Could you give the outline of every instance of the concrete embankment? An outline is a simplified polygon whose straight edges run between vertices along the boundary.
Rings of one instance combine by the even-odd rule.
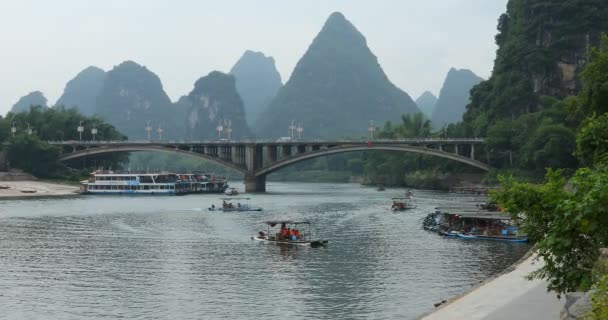
[[[79,188],[75,186],[53,183],[29,180],[27,181],[0,181],[0,200],[19,199],[50,197],[57,197],[74,196],[78,194]]]
[[[542,261],[535,260],[535,256],[530,256],[517,265],[514,269],[486,282],[467,293],[451,301],[439,308],[433,313],[422,318],[423,320],[482,319],[500,320],[504,319],[535,320],[551,320],[558,319],[564,302],[557,299],[556,294],[547,292],[547,283],[543,280],[526,280],[525,276],[542,266]]]

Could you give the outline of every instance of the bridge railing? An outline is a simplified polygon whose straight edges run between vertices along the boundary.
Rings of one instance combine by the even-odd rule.
[[[250,139],[223,141],[217,140],[78,140],[56,141],[48,141],[49,144],[56,145],[114,145],[144,144],[159,145],[169,145],[182,144],[186,145],[207,144],[213,145],[240,144],[328,144],[351,143],[383,143],[396,144],[400,143],[409,144],[439,144],[443,143],[447,144],[460,143],[466,144],[471,143],[484,143],[486,139],[480,138],[449,138],[445,139],[439,138],[410,138],[406,139],[346,139],[324,140],[320,139],[294,140],[289,141],[265,139]]]

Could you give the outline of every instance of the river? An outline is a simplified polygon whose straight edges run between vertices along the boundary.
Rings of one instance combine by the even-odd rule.
[[[95,196],[61,199],[0,201],[0,313],[4,319],[291,319],[413,319],[432,310],[434,303],[460,293],[517,261],[530,247],[526,244],[463,240],[443,237],[421,230],[421,219],[436,206],[456,204],[476,200],[472,196],[426,191],[415,191],[418,209],[397,213],[388,210],[391,196],[403,195],[403,190],[389,188],[384,192],[354,184],[268,183],[268,194],[252,195],[252,204],[264,207],[263,213],[218,213],[205,210],[212,204],[218,205],[218,195],[191,195],[179,197],[133,197]],[[263,228],[261,221],[285,218],[311,220],[318,236],[330,241],[326,248],[282,247],[252,241],[250,237]]]

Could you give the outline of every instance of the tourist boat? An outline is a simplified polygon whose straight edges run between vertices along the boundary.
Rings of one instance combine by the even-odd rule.
[[[179,195],[193,192],[191,181],[183,181],[180,176],[174,173],[165,172],[157,173],[136,173],[105,171],[99,170],[92,173],[90,178],[81,182],[81,193],[85,194],[106,195]]]
[[[225,195],[230,196],[235,196],[239,194],[238,190],[235,188],[227,188],[224,193]]]
[[[417,207],[417,205],[413,202],[411,198],[403,197],[400,197],[396,198],[392,198],[392,201],[391,210],[396,211],[403,211],[413,209]]]
[[[263,209],[259,207],[254,207],[249,204],[250,198],[222,198],[223,202],[221,207],[216,207],[213,205],[207,210],[212,211],[235,212],[243,212],[258,211],[262,211]],[[236,205],[233,203],[236,202]]]
[[[225,177],[213,174],[214,173],[204,173],[200,174],[197,174],[199,187],[199,193],[224,193],[229,186]]]
[[[448,209],[442,208],[450,211],[442,211],[438,210],[436,213],[439,221],[439,234],[445,236],[458,237],[464,239],[490,240],[512,242],[528,242],[527,235],[519,233],[519,221],[512,218],[508,213],[483,210]]]
[[[267,232],[261,231],[257,235],[252,237],[253,240],[282,245],[292,245],[318,247],[324,246],[329,242],[326,240],[317,240],[312,238],[311,223],[304,221],[278,220],[276,221],[267,221],[263,223],[267,225]]]
[[[515,236],[493,236],[479,235],[471,234],[457,233],[458,238],[468,239],[489,240],[501,241],[512,242],[527,242],[529,241],[527,236],[520,236],[522,237]]]

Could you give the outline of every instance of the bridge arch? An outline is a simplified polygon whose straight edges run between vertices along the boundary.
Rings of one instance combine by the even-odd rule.
[[[382,145],[360,146],[338,146],[305,153],[282,159],[262,168],[255,173],[255,177],[263,177],[276,171],[299,162],[327,155],[352,152],[376,150],[387,151],[397,151],[414,153],[439,157],[449,159],[470,165],[485,171],[489,171],[491,167],[486,164],[476,160],[456,154],[428,148],[405,145]]]
[[[101,147],[86,149],[64,154],[58,159],[61,161],[65,161],[73,159],[102,154],[122,152],[157,152],[174,153],[195,158],[208,160],[224,166],[228,167],[241,173],[246,174],[247,170],[232,163],[219,158],[199,153],[181,150],[176,148],[148,145],[116,145],[118,146]]]

